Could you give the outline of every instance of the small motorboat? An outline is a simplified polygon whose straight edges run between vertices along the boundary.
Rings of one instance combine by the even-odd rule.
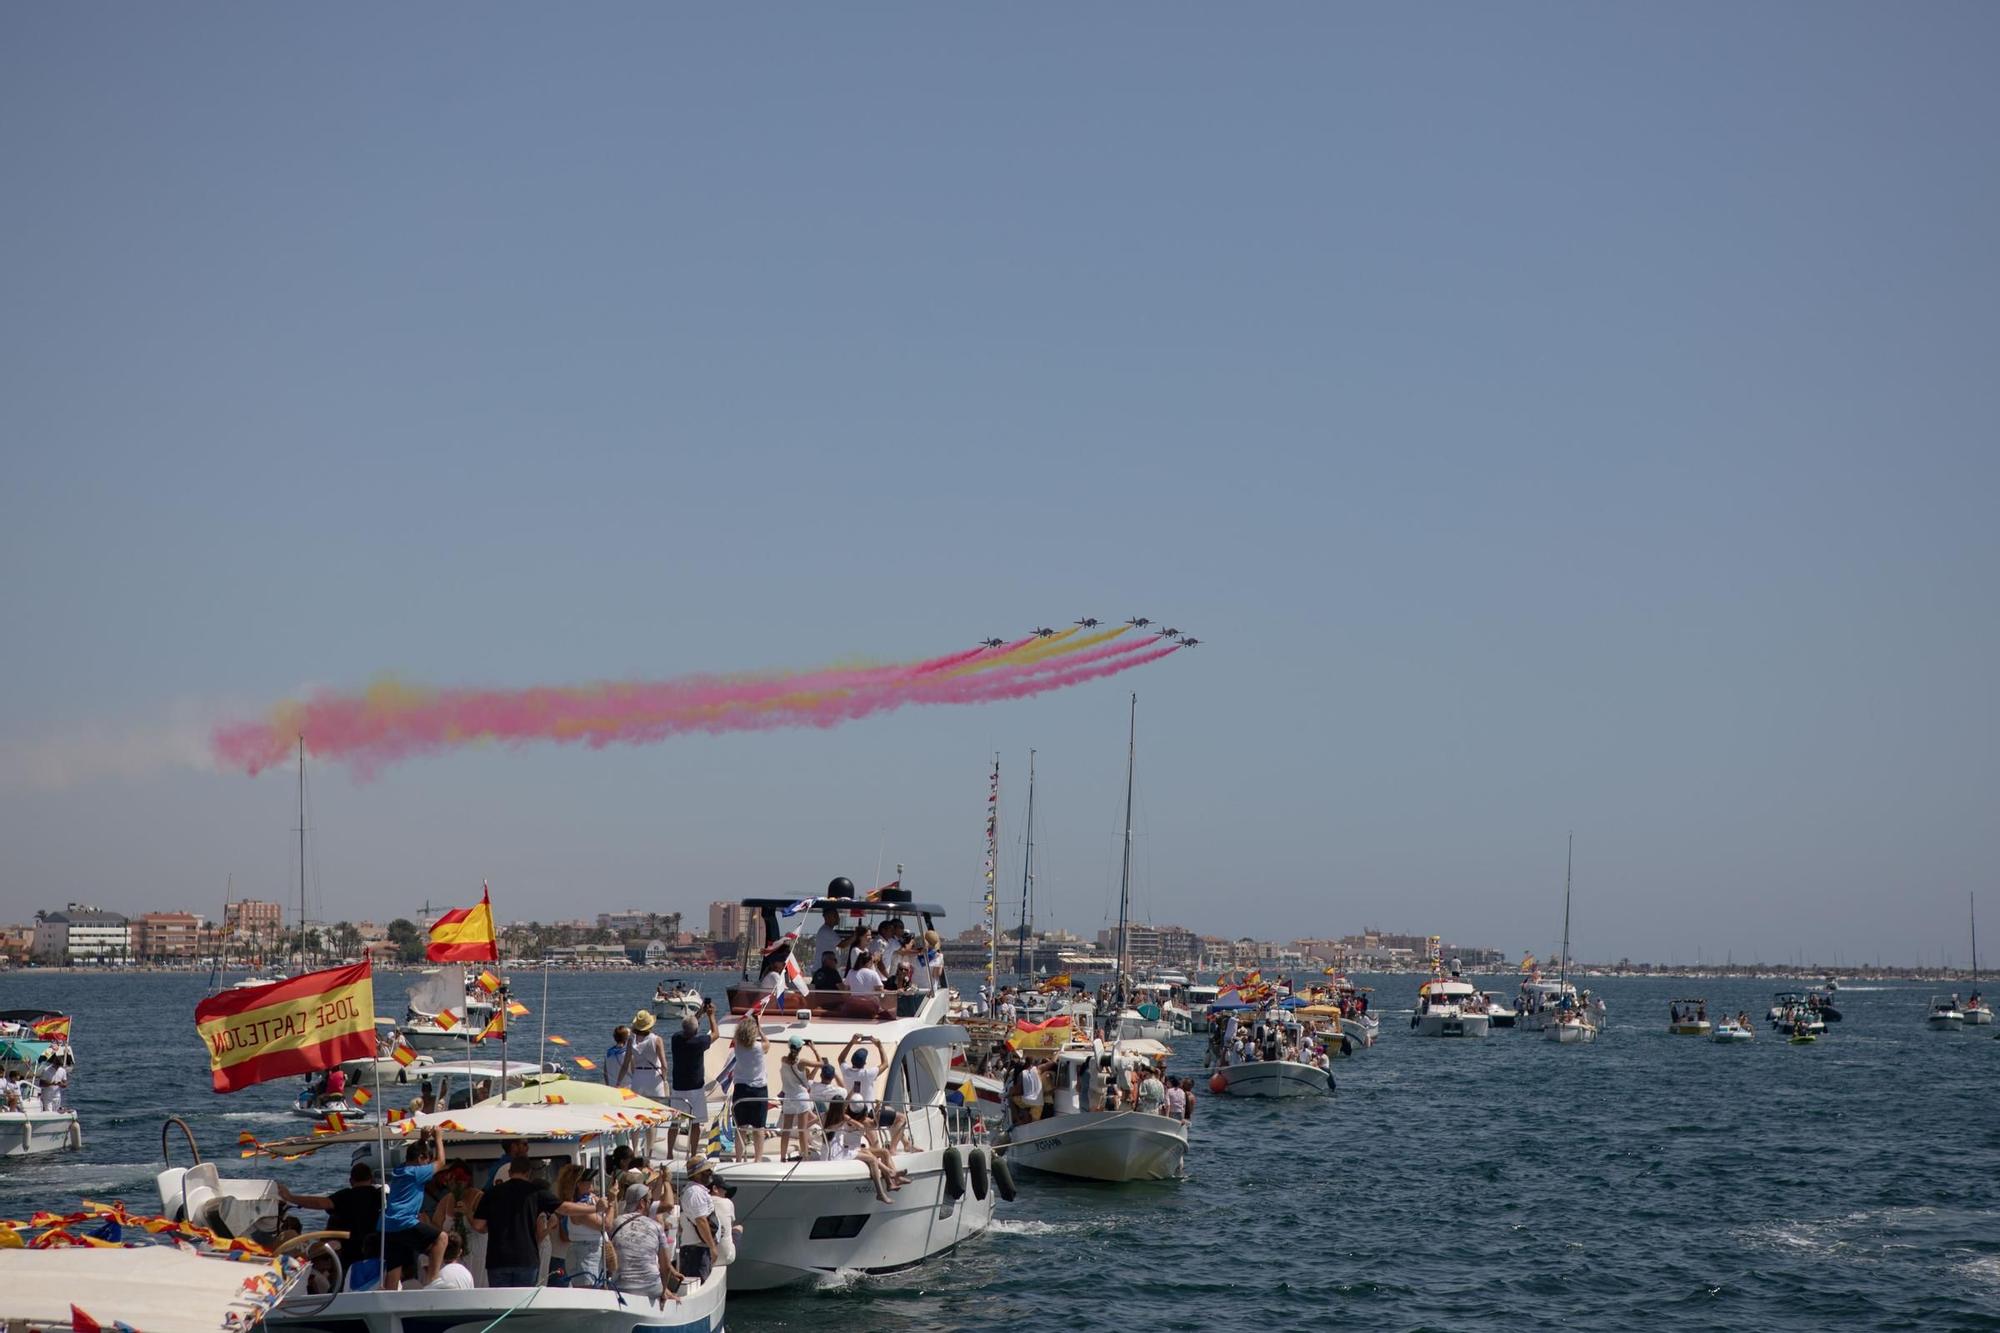
[[[1732,1019],[1724,1019],[1712,1029],[1711,1040],[1720,1044],[1739,1044],[1754,1041],[1754,1033],[1748,1025]]]
[[[697,987],[690,983],[678,979],[670,978],[656,986],[653,1004],[660,1017],[670,1018],[676,1022],[683,1017],[700,1015],[706,999]]]
[[[1958,996],[1952,996],[1933,996],[1931,1000],[1927,1020],[1931,1028],[1956,1030],[1962,1026],[1966,1018],[1959,1005]]]
[[[1819,1038],[1815,1033],[1804,1031],[1795,1031],[1788,1039],[1789,1044],[1800,1045],[1815,1043]]]
[[[1706,1015],[1706,999],[1698,998],[1674,1000],[1670,1007],[1670,1018],[1668,1030],[1670,1034],[1701,1037],[1710,1035],[1713,1029]]]
[[[1518,1012],[1507,1004],[1502,993],[1493,991],[1484,991],[1490,1028],[1497,1029],[1505,1028],[1510,1029],[1517,1025]]]

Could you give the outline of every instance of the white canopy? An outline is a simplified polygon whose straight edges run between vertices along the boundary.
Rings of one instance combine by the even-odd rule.
[[[573,1139],[595,1134],[619,1132],[663,1124],[681,1114],[642,1096],[601,1104],[563,1104],[487,1101],[468,1108],[412,1116],[386,1127],[385,1133],[390,1139],[407,1140],[436,1126],[442,1127],[447,1142],[483,1139]],[[374,1126],[354,1126],[342,1132],[264,1143],[267,1151],[293,1152],[331,1146],[371,1143],[377,1138]]]
[[[106,1328],[119,1321],[145,1333],[218,1333],[262,1318],[264,1303],[244,1290],[245,1281],[264,1274],[276,1281],[276,1269],[268,1259],[243,1262],[197,1255],[162,1245],[133,1248],[0,1249],[0,1319],[70,1328],[72,1305]]]

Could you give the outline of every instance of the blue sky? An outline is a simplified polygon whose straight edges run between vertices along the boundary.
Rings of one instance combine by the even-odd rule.
[[[1563,835],[1578,830],[1578,947],[1589,956],[1962,957],[1966,892],[1992,886],[1995,855],[1996,298],[1995,13],[1988,5],[1522,6],[761,7],[16,7],[0,19],[0,159],[7,177],[0,511],[0,917],[69,901],[201,908],[287,882],[291,788],[174,765],[196,718],[386,671],[423,681],[528,684],[921,655],[1079,615],[1166,617],[1206,643],[1128,678],[1141,695],[1141,914],[1210,931],[1292,937],[1380,925],[1540,951],[1559,928]],[[487,750],[407,763],[368,783],[317,772],[318,888],[330,915],[380,915],[493,887],[503,917],[789,890],[903,860],[914,886],[962,911],[976,892],[985,765],[1002,752],[1013,844],[1027,747],[1038,747],[1045,914],[1088,932],[1113,910],[1125,694],[1108,682],[1013,705],[907,712],[830,732],[720,737],[627,751]]]

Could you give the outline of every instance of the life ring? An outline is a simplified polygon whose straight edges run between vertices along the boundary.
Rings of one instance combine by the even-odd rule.
[[[991,1160],[992,1175],[1001,1200],[1010,1203],[1016,1199],[1017,1192],[1011,1168],[1004,1158],[994,1154]]]
[[[963,1155],[958,1147],[954,1146],[944,1150],[942,1162],[944,1174],[945,1190],[947,1197],[953,1200],[961,1199],[966,1191],[965,1168]]]
[[[974,1197],[982,1202],[988,1197],[991,1181],[987,1154],[976,1149],[971,1153],[969,1162],[971,1186]]]

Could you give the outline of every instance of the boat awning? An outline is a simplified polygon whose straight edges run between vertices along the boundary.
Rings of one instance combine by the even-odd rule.
[[[31,1064],[38,1063],[55,1043],[25,1038],[0,1038],[0,1061],[16,1062]]]
[[[641,1096],[624,1097],[612,1088],[614,1101],[602,1104],[578,1104],[489,1099],[472,1107],[411,1116],[383,1128],[384,1137],[404,1142],[434,1127],[442,1127],[446,1143],[478,1140],[574,1140],[607,1133],[627,1132],[664,1124],[684,1114]],[[340,1131],[266,1142],[258,1146],[271,1155],[299,1154],[332,1147],[375,1143],[378,1131],[370,1124]]]
[[[66,1328],[72,1327],[72,1306],[108,1330],[117,1322],[146,1333],[216,1333],[244,1328],[261,1319],[269,1303],[296,1279],[297,1266],[288,1274],[269,1259],[243,1262],[189,1253],[163,1245],[129,1248],[74,1248],[39,1250],[0,1250],[0,1320]],[[246,1282],[264,1287],[261,1294],[246,1290]]]

